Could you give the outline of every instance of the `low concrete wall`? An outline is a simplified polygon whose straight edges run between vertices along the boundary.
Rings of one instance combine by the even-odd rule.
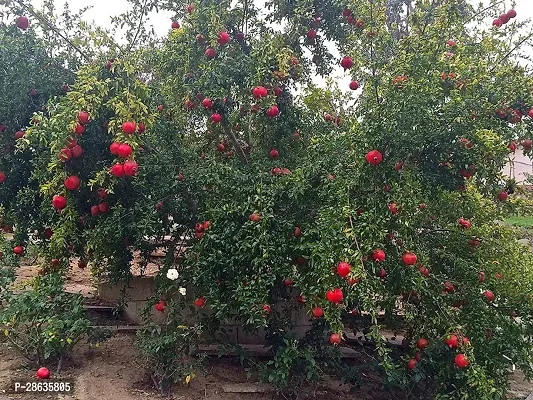
[[[140,324],[142,311],[147,307],[155,289],[155,284],[153,275],[148,277],[135,277],[131,279],[129,286],[125,289],[124,294],[121,286],[113,285],[106,283],[101,283],[98,287],[99,297],[106,302],[114,304],[118,302],[125,293],[127,303],[123,310],[124,317],[131,323]],[[273,312],[277,311],[280,312],[287,307],[291,307],[291,320],[293,327],[291,331],[297,339],[303,337],[312,324],[311,317],[307,314],[308,308],[302,306],[296,307],[297,303],[295,302],[279,302],[273,305]],[[249,345],[261,344],[265,344],[265,331],[261,329],[253,334],[245,332],[243,325],[235,321],[222,325],[228,339],[236,343]],[[153,320],[157,323],[163,323],[165,314],[157,311],[152,307],[151,315]],[[192,304],[193,300],[189,290],[187,296],[188,301]],[[189,316],[194,319],[194,313]]]

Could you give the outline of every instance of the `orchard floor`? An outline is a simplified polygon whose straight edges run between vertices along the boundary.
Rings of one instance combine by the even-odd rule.
[[[15,378],[25,381],[33,378],[34,369],[26,364],[25,360],[4,343],[0,343],[0,400],[9,399],[42,400],[133,400],[162,398],[154,391],[144,369],[137,363],[133,346],[134,335],[117,335],[98,347],[90,347],[82,342],[74,349],[73,357],[68,360],[61,378],[74,380],[74,395],[8,394],[4,392]],[[174,400],[268,400],[283,399],[272,392],[260,393],[237,393],[245,386],[255,389],[264,389],[265,387],[254,383],[254,379],[248,380],[245,371],[234,358],[211,358],[207,365],[206,374],[200,374],[187,386],[176,387],[174,391]],[[326,380],[320,387],[303,389],[300,394],[300,399],[336,400],[340,398],[348,398],[354,400],[393,400],[390,394],[380,391],[380,382],[376,376],[368,375],[369,382],[361,388],[351,392],[348,387],[335,380]],[[517,398],[526,398],[533,390],[533,385],[523,382],[523,377],[518,371],[513,378],[513,395]]]

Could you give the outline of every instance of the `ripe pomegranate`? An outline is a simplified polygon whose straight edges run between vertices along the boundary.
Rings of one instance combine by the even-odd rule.
[[[330,335],[330,337],[329,342],[333,345],[339,345],[341,342],[341,337],[338,333],[334,333]]]
[[[516,17],[517,16],[517,12],[513,9],[512,9],[508,11],[507,10],[506,16],[507,14],[507,17],[511,19]]]
[[[136,126],[135,122],[131,121],[127,121],[122,124],[122,131],[126,134],[133,134],[136,130]]]
[[[222,120],[222,116],[220,114],[216,113],[215,113],[211,115],[211,119],[213,123],[220,123]]]
[[[127,160],[123,165],[124,173],[127,176],[134,176],[137,174],[138,170],[138,165],[135,161],[131,160]]]
[[[85,131],[85,126],[80,124],[77,124],[74,129],[74,133],[78,135],[82,135]]]
[[[272,169],[272,174],[275,176],[282,175],[282,171],[281,168],[277,167],[276,167]]]
[[[125,143],[118,145],[117,153],[116,154],[121,157],[124,158],[125,158],[129,157],[132,153],[132,149],[130,145]]]
[[[424,350],[429,344],[429,342],[424,338],[419,338],[416,343],[416,347],[421,350]]]
[[[464,229],[469,229],[471,226],[471,222],[468,220],[461,218],[460,219],[459,217],[458,222]]]
[[[272,118],[276,117],[279,113],[279,110],[277,106],[276,105],[272,105],[267,109],[266,114],[268,117]]]
[[[337,266],[337,271],[338,275],[344,278],[349,275],[349,274],[351,270],[351,265],[345,262],[340,262]]]
[[[341,61],[341,65],[344,69],[345,71],[353,67],[353,61],[351,57],[345,56]]]
[[[508,193],[504,190],[503,190],[499,192],[497,196],[498,200],[504,202],[502,201],[506,201],[508,197]]]
[[[445,281],[444,286],[444,291],[448,293],[453,293],[455,291],[455,287],[454,286],[451,282],[447,281]]]
[[[297,226],[296,226],[294,230],[294,236],[296,237],[300,237],[302,232],[301,233],[301,228]]]
[[[213,107],[213,103],[211,99],[207,97],[202,100],[202,106],[207,109],[211,109]]]
[[[19,245],[13,248],[13,253],[17,255],[19,255],[23,254],[24,250],[24,247]]]
[[[64,185],[67,189],[68,190],[73,191],[78,190],[80,185],[80,181],[78,177],[74,175],[72,175],[65,179],[64,184]]]
[[[92,205],[90,209],[91,215],[95,216],[100,214],[100,210],[98,206],[96,205]]]
[[[376,165],[380,164],[383,160],[383,157],[381,153],[377,150],[370,150],[366,155],[366,161],[372,165]]]
[[[0,172],[0,183],[3,183],[5,181],[6,177],[5,173],[4,172]]]
[[[205,297],[201,296],[194,300],[194,306],[201,308],[203,308],[205,305],[206,301]]]
[[[244,33],[242,32],[238,32],[236,35],[236,39],[239,41],[243,41],[245,37]]]
[[[420,361],[422,356],[422,353],[419,351],[416,352],[414,357],[416,361]]]
[[[380,249],[377,249],[373,251],[371,257],[373,261],[378,262],[382,262],[385,260],[386,256],[385,252],[384,251]]]
[[[50,372],[47,368],[43,367],[42,367],[38,369],[36,373],[36,377],[39,379],[49,379],[50,377]]]
[[[25,135],[25,131],[20,130],[18,131],[14,134],[14,136],[15,140],[17,140],[21,138]]]
[[[341,289],[340,288],[336,288],[332,290],[328,290],[326,294],[327,300],[335,304],[336,304],[340,303],[343,299],[343,293]]]
[[[179,22],[175,21],[173,21],[171,25],[171,27],[174,31],[175,30],[180,28],[180,26]]]
[[[29,21],[27,17],[23,16],[19,16],[16,20],[16,25],[19,29],[23,30],[27,30],[29,26]]]
[[[75,145],[71,150],[72,159],[73,158],[78,158],[82,156],[83,152],[83,150],[81,146],[79,145]]]
[[[253,96],[258,99],[264,97],[265,97],[268,95],[268,91],[265,87],[261,86],[258,86],[254,88],[253,87],[252,92]]]
[[[304,304],[306,301],[305,296],[302,294],[301,294],[296,297],[296,301],[300,304]]]
[[[272,149],[269,154],[269,156],[271,159],[275,159],[278,158],[279,154],[277,149]]]
[[[212,48],[207,48],[204,53],[205,55],[208,59],[212,59],[216,57],[216,51]]]
[[[312,39],[311,40],[316,38],[317,34],[316,30],[311,29],[307,32],[306,36],[308,39]]]
[[[387,274],[385,269],[384,268],[380,268],[382,269],[377,273],[379,274],[377,274],[379,278],[383,279],[385,278]]]
[[[294,282],[293,281],[292,279],[288,278],[286,278],[283,282],[286,287],[288,287],[292,286]]]
[[[480,271],[479,276],[479,280],[482,284],[485,280],[485,273],[482,271]]]
[[[322,307],[314,307],[312,310],[313,317],[315,318],[319,318],[323,316],[324,314]]]
[[[59,154],[59,159],[65,162],[71,159],[72,157],[72,153],[71,149],[67,148],[62,148]]]
[[[417,360],[415,359],[410,359],[407,364],[407,366],[409,370],[413,370],[415,369],[417,364]]]
[[[402,260],[404,264],[404,265],[409,266],[414,265],[417,261],[417,257],[415,253],[411,252],[407,252],[402,255]]]
[[[220,152],[224,152],[226,149],[224,143],[219,143],[217,146],[217,151]]]
[[[89,122],[89,118],[90,120],[89,114],[85,111],[80,111],[78,114],[78,120],[80,124],[87,125]]]
[[[455,41],[450,39],[450,40],[447,41],[446,44],[448,47],[452,47],[456,46],[456,42]]]
[[[182,173],[179,173],[177,180],[180,182],[183,181],[184,177]]]
[[[509,17],[506,13],[499,15],[499,18],[502,22],[504,24],[508,23],[510,18]]]
[[[118,177],[123,177],[125,173],[124,170],[124,166],[121,164],[116,164],[112,166],[110,171],[113,176]]]
[[[253,222],[259,222],[260,220],[261,219],[259,214],[254,212],[255,213],[253,213],[249,216],[249,220]]]
[[[424,266],[420,266],[418,269],[421,274],[426,277],[429,277],[429,272],[428,268]]]
[[[394,215],[398,213],[398,211],[397,207],[395,203],[390,203],[388,207],[391,213]]]
[[[359,84],[356,80],[350,82],[349,86],[351,90],[357,90],[359,88]]]
[[[155,309],[160,312],[164,312],[166,307],[166,302],[164,301],[160,301],[155,305]]]
[[[227,32],[223,31],[222,31],[218,33],[218,37],[217,42],[222,46],[226,45],[230,40],[231,39],[229,34]]]
[[[67,204],[67,200],[64,196],[60,195],[55,195],[52,200],[52,206],[58,210],[61,210],[65,208]]]
[[[533,141],[530,139],[524,139],[521,143],[525,151],[526,150],[531,150],[533,145]]]
[[[469,362],[465,355],[460,353],[456,355],[454,360],[455,364],[457,367],[462,369],[467,367],[469,366]]]
[[[273,91],[274,91],[275,96],[278,97],[282,95],[283,94],[283,90],[279,87],[275,87]]]
[[[109,204],[106,202],[101,202],[98,206],[99,211],[102,213],[108,212],[109,210]]]
[[[502,26],[503,25],[503,21],[499,18],[493,20],[492,25],[498,27],[498,28]]]
[[[485,297],[489,302],[493,302],[495,298],[495,296],[493,292],[489,290],[487,290],[483,292],[483,296],[485,296]]]
[[[445,344],[451,348],[456,348],[458,345],[458,337],[455,335],[449,335],[445,340]]]
[[[270,313],[271,312],[271,308],[269,304],[264,304],[262,308],[266,313]]]

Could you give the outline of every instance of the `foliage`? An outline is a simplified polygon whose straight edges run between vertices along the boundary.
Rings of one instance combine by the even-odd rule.
[[[175,27],[158,47],[141,20],[158,3],[133,1],[133,10],[115,19],[126,27],[131,53],[108,41],[109,52],[95,50],[96,61],[80,67],[67,95],[53,99],[33,119],[15,154],[32,154],[24,188],[31,187],[37,231],[50,227],[52,235],[39,241],[45,273],[35,284],[62,286],[58,273],[68,271],[72,256],[91,263],[94,274],[127,285],[132,259],[146,267],[155,246],[163,247],[167,254],[156,280],[156,296],[166,302],[163,324],[146,323],[137,342],[159,389],[168,392],[170,383],[192,376],[193,361],[186,356],[190,345],[201,340],[217,341],[217,327],[236,319],[250,332],[266,328],[274,359],[260,368],[264,379],[281,386],[312,381],[335,368],[351,380],[354,372],[333,355],[337,350],[328,344],[328,335],[341,334],[352,312],[368,316],[364,330],[376,344],[377,367],[389,387],[410,389],[427,385],[440,398],[500,399],[505,396],[511,363],[531,376],[533,256],[517,243],[512,230],[494,223],[520,207],[511,182],[502,187],[501,171],[510,153],[520,145],[528,155],[527,140],[531,138],[532,79],[528,65],[517,64],[519,49],[531,36],[521,33],[526,23],[514,18],[504,28],[488,27],[486,18],[505,11],[499,1],[484,9],[461,1],[416,2],[407,14],[385,0],[346,4],[335,1],[270,2],[266,18],[249,2],[202,1],[189,8],[179,3],[180,28]],[[330,47],[336,48],[347,63],[344,72],[361,86],[353,96],[330,80],[327,89],[314,87],[312,76],[329,74],[335,64]],[[300,340],[291,333],[291,313],[309,314],[317,306],[325,313]],[[399,358],[382,337],[383,329],[402,330],[408,352]],[[179,289],[185,287],[194,294],[198,324],[192,322]],[[120,177],[109,169],[132,162],[139,167],[130,176]],[[30,233],[26,217],[12,216],[18,235]],[[74,140],[82,149],[82,156],[66,160],[62,157]],[[113,142],[129,144],[131,151],[118,156],[110,151]],[[75,174],[81,181],[80,189],[67,190],[64,179]],[[50,205],[54,196],[65,196],[67,206],[59,211]],[[426,338],[429,344],[416,355],[417,339]],[[329,291],[340,289],[344,297],[335,302]],[[457,366],[456,356],[463,354],[470,364]],[[444,343],[451,334],[458,340],[457,346]],[[282,306],[297,297],[295,309]],[[3,200],[7,212],[14,206]],[[88,112],[88,122],[79,113]]]

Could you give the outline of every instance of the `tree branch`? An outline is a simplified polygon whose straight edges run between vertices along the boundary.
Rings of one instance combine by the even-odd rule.
[[[34,17],[38,20],[49,29],[59,36],[62,39],[70,46],[80,54],[86,61],[90,61],[90,58],[77,46],[69,39],[61,33],[61,31],[49,22],[42,16],[31,6],[24,4],[22,0],[14,0],[18,5],[28,11],[28,13]]]
[[[495,68],[497,68],[500,64],[502,62],[507,58],[516,50],[523,44],[528,40],[532,38],[533,36],[533,32],[532,32],[521,40],[521,41],[501,58],[498,60],[490,70],[491,74],[493,72]]]
[[[225,134],[229,137],[233,145],[236,150],[239,157],[242,162],[247,163],[247,158],[241,146],[238,142],[230,127],[225,120],[224,122],[223,120],[222,125]]]

